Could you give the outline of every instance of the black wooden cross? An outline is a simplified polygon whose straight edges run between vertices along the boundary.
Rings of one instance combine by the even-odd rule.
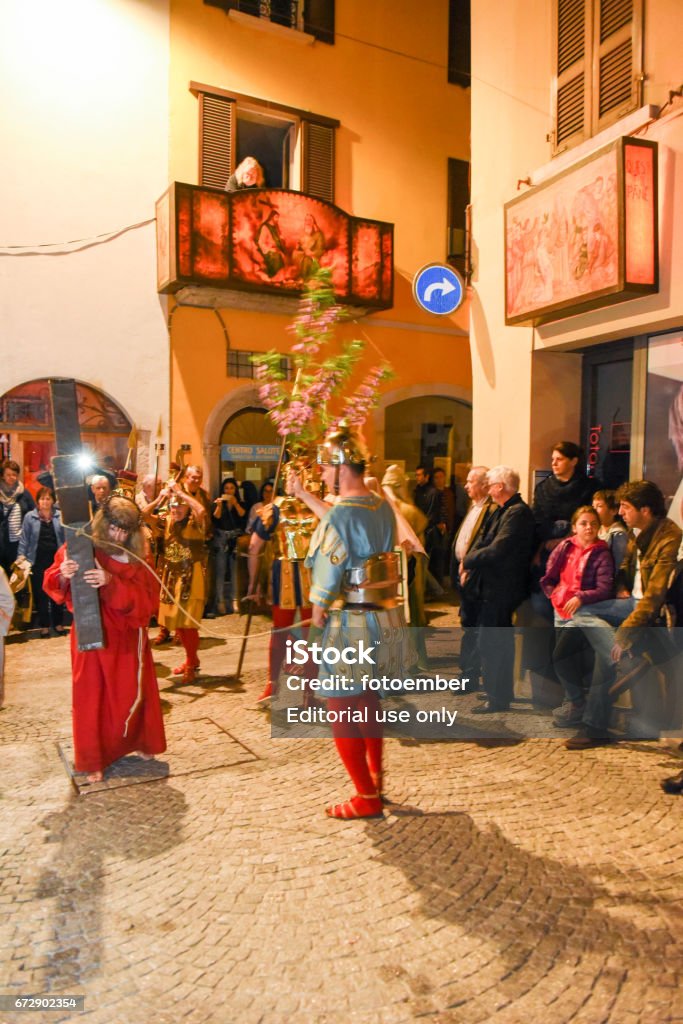
[[[57,453],[53,460],[53,472],[56,494],[65,528],[68,557],[79,563],[79,572],[70,580],[78,647],[81,652],[105,647],[98,592],[83,579],[84,570],[96,568],[93,545],[89,536],[81,531],[89,523],[89,508],[86,484],[82,467],[78,463],[78,457],[82,452],[75,381],[71,379],[49,379]]]

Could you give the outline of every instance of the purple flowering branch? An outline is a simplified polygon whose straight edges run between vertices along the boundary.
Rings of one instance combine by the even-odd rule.
[[[333,340],[337,323],[348,315],[346,309],[337,304],[332,287],[330,270],[320,268],[309,282],[307,294],[301,299],[297,316],[287,329],[295,335],[295,341],[291,348],[291,362],[295,372],[295,382],[288,381],[284,371],[282,353],[272,351],[252,357],[259,389],[259,396],[280,436],[287,439],[287,446],[292,455],[302,454],[320,438],[330,424],[328,405],[345,388],[364,349],[364,342],[356,340],[345,343],[340,353],[321,361],[320,352]],[[391,375],[389,368],[385,366],[370,371],[352,397],[344,402],[344,418],[360,424],[376,400],[378,386]]]

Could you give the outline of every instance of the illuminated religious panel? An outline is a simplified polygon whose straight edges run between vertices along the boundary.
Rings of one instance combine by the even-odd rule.
[[[209,281],[225,281],[229,276],[229,255],[227,242],[229,235],[229,206],[227,194],[193,191],[192,196],[192,238],[195,244],[192,256],[193,275],[199,279]]]
[[[348,290],[348,217],[339,209],[320,200],[287,190],[244,190],[233,197],[233,223],[232,234],[234,271],[236,278],[247,284],[275,287],[280,291],[299,292],[318,264],[331,270],[333,287],[337,293]]]
[[[176,214],[177,220],[176,224],[177,238],[178,268],[178,274],[189,279],[193,274],[191,237],[192,231],[192,205],[190,189],[179,189],[177,195]]]
[[[626,280],[631,283],[657,286],[657,260],[656,173],[656,152],[651,145],[644,146],[629,139],[624,146]]]
[[[624,137],[505,205],[505,299],[507,324],[538,325],[658,291],[657,143]]]
[[[382,267],[381,236],[381,227],[377,223],[356,221],[352,229],[352,292],[354,299],[362,303],[368,300],[381,291],[381,271]]]
[[[393,303],[393,224],[352,217],[330,203],[294,191],[275,189],[247,189],[234,192],[175,183],[157,203],[157,285],[159,292],[173,292],[187,285],[201,285],[274,295],[299,295],[318,266],[330,269],[335,294],[340,302],[384,309]]]

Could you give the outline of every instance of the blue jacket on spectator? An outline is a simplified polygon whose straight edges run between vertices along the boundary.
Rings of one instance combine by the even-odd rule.
[[[24,518],[18,548],[18,555],[23,556],[33,565],[36,558],[41,521],[38,511],[34,509],[27,513]],[[58,548],[65,542],[65,533],[59,510],[55,508],[52,514],[52,523],[56,533]]]

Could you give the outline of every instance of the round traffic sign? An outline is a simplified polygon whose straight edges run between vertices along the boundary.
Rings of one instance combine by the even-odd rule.
[[[413,292],[416,303],[428,312],[438,315],[448,315],[454,312],[463,302],[465,293],[464,283],[458,272],[448,265],[436,263],[424,266],[416,274],[413,281]]]

